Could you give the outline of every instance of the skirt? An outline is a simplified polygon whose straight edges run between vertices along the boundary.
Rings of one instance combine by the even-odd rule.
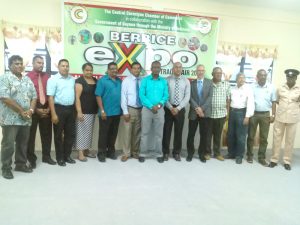
[[[76,120],[76,137],[74,147],[77,150],[81,150],[90,149],[92,146],[93,131],[94,127],[95,118],[95,114],[83,114],[83,121]]]

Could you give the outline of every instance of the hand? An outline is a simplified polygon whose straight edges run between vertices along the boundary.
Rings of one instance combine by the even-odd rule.
[[[82,121],[81,122],[84,120],[83,115],[80,111],[78,114],[77,112],[77,117],[78,121]]]
[[[20,114],[23,120],[24,119],[30,119],[31,117],[32,116],[28,114],[28,111],[24,111],[20,112]]]
[[[51,116],[51,120],[53,124],[58,124],[59,122],[58,116],[56,114]]]
[[[172,115],[175,116],[178,114],[179,110],[176,108],[172,108],[171,111]]]
[[[130,120],[130,114],[124,114],[123,117],[125,122],[128,123]]]
[[[103,120],[107,120],[107,117],[105,112],[101,112],[101,119]]]
[[[270,123],[273,123],[275,120],[275,116],[271,116],[270,119]]]
[[[195,107],[196,114],[200,117],[204,117],[204,113],[201,107],[197,107],[196,109]]]
[[[154,114],[156,114],[159,108],[158,105],[156,105],[151,108],[153,109],[151,109]]]
[[[245,117],[243,121],[243,125],[245,125],[245,126],[249,124],[249,117]]]

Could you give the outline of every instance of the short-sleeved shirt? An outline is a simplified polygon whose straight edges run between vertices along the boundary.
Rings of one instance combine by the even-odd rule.
[[[75,80],[70,74],[66,77],[62,76],[61,74],[57,73],[56,75],[52,75],[50,79],[48,80],[47,85],[47,95],[49,96],[53,96],[54,98],[54,103],[57,104],[65,106],[69,106],[74,105],[75,99]]]
[[[19,105],[26,111],[30,109],[31,101],[37,98],[36,91],[32,82],[27,76],[22,76],[20,80],[16,75],[11,73],[0,76],[0,98],[8,98],[13,100]],[[0,126],[12,125],[31,126],[31,119],[24,119],[21,115],[10,108],[4,103],[0,101]]]
[[[98,110],[95,93],[96,87],[96,83],[97,81],[94,77],[95,84],[88,84],[84,77],[81,77],[77,79],[76,78],[75,83],[83,85],[82,86],[82,92],[80,98],[81,105],[81,109],[83,114],[96,114]]]
[[[272,84],[267,83],[263,86],[260,86],[257,82],[255,85],[254,83],[253,89],[255,105],[255,111],[264,112],[270,111],[272,107],[272,102],[275,102],[277,99],[276,95],[276,91]]]
[[[106,75],[99,79],[96,86],[95,96],[101,96],[104,109],[105,112],[107,116],[113,116],[120,115],[122,114],[121,105],[121,84],[122,82],[120,78],[116,77],[114,81],[109,75]]]
[[[227,100],[231,99],[230,98],[230,85],[229,83],[225,81],[222,81],[218,83],[217,84],[213,82],[213,87],[212,106],[212,112],[210,117],[213,118],[222,118],[226,116],[227,114],[227,107],[226,109],[227,104]]]

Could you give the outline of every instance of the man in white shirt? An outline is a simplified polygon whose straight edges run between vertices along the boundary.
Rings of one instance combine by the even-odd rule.
[[[238,73],[236,79],[237,87],[232,88],[231,92],[230,103],[230,110],[228,126],[228,154],[225,158],[231,158],[231,159],[235,158],[237,164],[241,164],[245,151],[245,147],[246,137],[248,129],[249,119],[254,113],[254,98],[253,94],[252,89],[245,84],[245,75],[242,73]]]
[[[141,67],[140,63],[134,62],[131,67],[131,74],[123,80],[122,84],[121,93],[121,105],[123,112],[124,124],[123,147],[123,156],[121,157],[121,161],[126,162],[130,156],[138,160],[139,153],[139,149],[141,136],[141,115],[142,105],[139,96],[140,77]]]

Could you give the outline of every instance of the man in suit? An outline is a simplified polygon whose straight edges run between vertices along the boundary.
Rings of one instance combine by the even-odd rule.
[[[212,102],[213,88],[212,81],[204,77],[205,73],[205,69],[204,65],[198,65],[196,71],[197,75],[197,79],[191,82],[191,95],[190,100],[189,123],[187,143],[188,155],[186,159],[189,163],[192,159],[195,150],[194,147],[194,137],[199,123],[200,137],[200,144],[198,150],[199,157],[201,162],[205,163],[209,158],[205,154],[206,150],[208,146],[208,141],[207,130],[210,125],[211,127],[211,117],[210,119]]]

